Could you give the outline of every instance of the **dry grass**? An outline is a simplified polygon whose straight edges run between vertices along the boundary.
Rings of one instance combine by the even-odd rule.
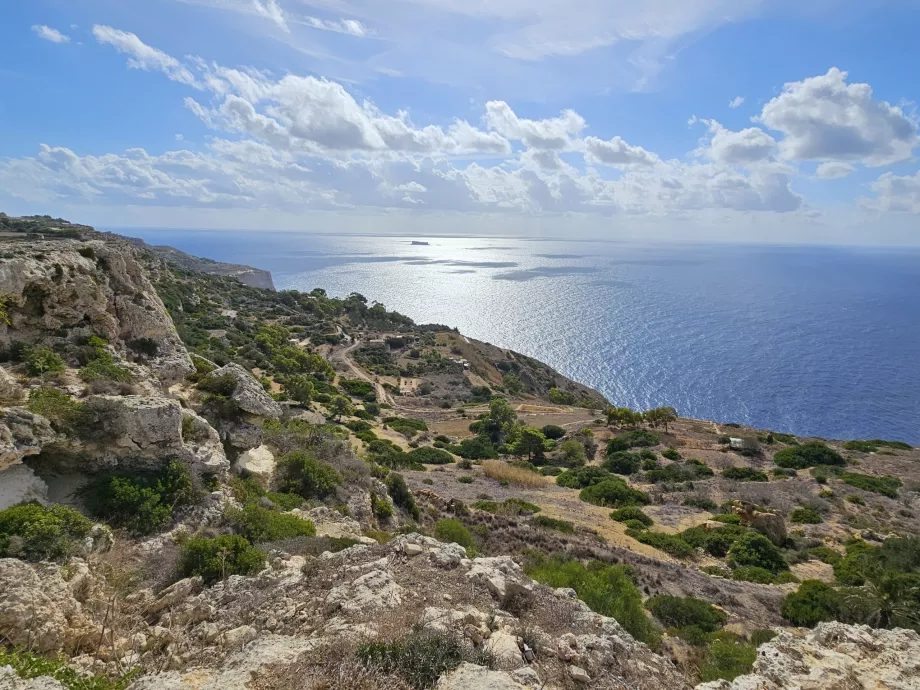
[[[529,470],[512,466],[502,461],[494,460],[487,460],[482,463],[481,467],[484,474],[489,478],[526,488],[540,488],[545,486],[547,482],[545,477]]]

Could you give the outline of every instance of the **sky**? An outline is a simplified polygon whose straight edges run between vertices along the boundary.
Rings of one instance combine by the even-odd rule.
[[[917,162],[919,77],[913,61],[920,24],[920,4],[913,0],[566,0],[7,0],[0,21],[0,209],[12,214],[45,213],[105,227],[238,228],[333,232],[386,232],[890,245],[920,245],[920,166]]]

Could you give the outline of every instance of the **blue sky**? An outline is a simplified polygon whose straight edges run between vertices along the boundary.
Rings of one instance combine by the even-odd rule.
[[[30,0],[5,8],[0,70],[0,206],[9,213],[49,213],[105,226],[222,227],[327,231],[525,234],[920,245],[920,178],[916,154],[918,79],[910,61],[920,24],[920,6],[906,0],[855,2],[847,0],[645,0],[149,0],[143,3],[118,0]]]

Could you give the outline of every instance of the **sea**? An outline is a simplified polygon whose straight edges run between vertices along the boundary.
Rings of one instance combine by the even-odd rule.
[[[458,328],[463,334],[541,359],[569,377],[601,391],[613,404],[641,409],[670,404],[684,417],[743,423],[780,432],[837,439],[880,438],[920,444],[920,249],[732,244],[647,244],[631,242],[481,237],[421,237],[311,234],[286,232],[108,229],[219,261],[242,263],[271,271],[278,289],[324,289],[334,297],[356,292],[423,323],[439,323]]]

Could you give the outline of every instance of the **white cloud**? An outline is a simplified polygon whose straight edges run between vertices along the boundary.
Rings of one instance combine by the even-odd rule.
[[[708,125],[710,137],[708,145],[697,150],[697,155],[704,155],[712,160],[731,165],[744,165],[766,160],[772,157],[775,152],[777,144],[773,138],[761,129],[754,127],[738,131],[729,130],[714,120],[697,120]]]
[[[484,121],[488,128],[509,139],[521,140],[527,146],[540,149],[563,150],[571,147],[572,137],[579,134],[586,126],[585,120],[573,110],[566,110],[556,118],[537,120],[519,118],[505,101],[488,101]]]
[[[728,107],[732,109],[738,108],[745,102],[745,98],[741,96],[737,96],[729,102]]]
[[[864,206],[881,211],[920,214],[920,172],[910,176],[899,176],[889,172],[880,176],[871,186],[877,198],[860,200]]]
[[[917,126],[901,109],[886,102],[873,100],[872,88],[866,83],[847,84],[848,73],[832,67],[826,74],[785,84],[783,92],[764,106],[759,120],[771,129],[782,132],[785,136],[780,145],[783,156],[790,160],[846,161],[863,163],[868,166],[881,166],[908,160],[918,143]]]
[[[290,31],[283,11],[276,0],[252,0],[252,6],[255,14],[270,21],[286,32]]]
[[[607,141],[590,136],[584,139],[586,159],[589,164],[599,164],[617,167],[652,166],[659,161],[659,157],[639,146],[631,146],[619,136]]]
[[[71,39],[66,35],[55,29],[45,25],[33,25],[31,28],[41,39],[55,43],[61,44],[70,42]]]
[[[837,162],[826,162],[819,165],[816,170],[816,176],[821,179],[839,179],[844,178],[853,173],[855,169],[853,165],[847,163]]]
[[[196,88],[200,87],[191,71],[175,58],[142,42],[135,34],[126,32],[102,25],[94,25],[93,30],[93,35],[100,44],[107,44],[112,46],[119,52],[128,55],[128,67],[149,71],[161,71],[170,79]]]
[[[372,33],[359,21],[354,19],[328,20],[308,16],[298,21],[304,25],[317,29],[339,33],[347,34],[352,36],[361,38],[366,37]]]

